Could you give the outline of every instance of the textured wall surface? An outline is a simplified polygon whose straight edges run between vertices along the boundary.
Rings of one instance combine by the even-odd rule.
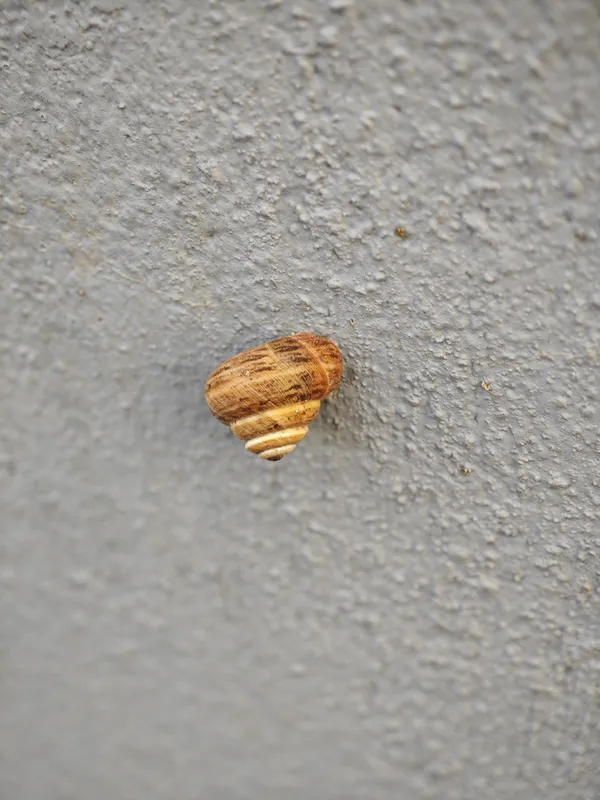
[[[419,800],[596,800],[600,795],[600,6],[593,0],[409,0],[82,2],[4,2],[0,3],[0,185],[2,196],[0,311],[0,597],[0,797],[7,800]],[[211,416],[203,400],[203,381],[221,360],[265,339],[302,329],[333,336],[346,358],[346,379],[293,455],[276,464],[261,463]]]

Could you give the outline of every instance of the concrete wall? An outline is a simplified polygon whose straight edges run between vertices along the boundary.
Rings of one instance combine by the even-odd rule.
[[[0,300],[1,506],[0,797],[7,800],[388,800],[595,799],[600,796],[600,450],[600,8],[593,0],[409,0],[81,2],[4,2],[0,4],[2,247]],[[296,452],[278,464],[261,463],[211,416],[203,400],[203,381],[220,360],[266,339],[301,329],[332,335],[347,359],[346,379]]]

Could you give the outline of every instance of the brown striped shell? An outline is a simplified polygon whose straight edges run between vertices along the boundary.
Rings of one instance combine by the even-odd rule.
[[[265,459],[275,461],[292,451],[308,431],[308,425],[318,416],[321,401],[337,388],[342,375],[343,365],[341,353],[335,344],[329,340],[311,333],[302,333],[281,338],[246,351],[221,364],[208,378],[205,391],[207,403],[215,416],[230,427],[237,436],[246,442],[246,449]]]

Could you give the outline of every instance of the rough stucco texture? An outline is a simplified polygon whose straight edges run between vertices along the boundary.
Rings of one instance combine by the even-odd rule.
[[[600,8],[593,0],[480,0],[281,2],[5,2],[1,4],[1,441],[0,797],[7,800],[305,800],[414,800],[596,800],[600,795],[600,372]],[[332,336],[346,356],[346,379],[295,453],[278,464],[261,463],[212,417],[203,400],[203,381],[221,360],[263,340],[302,329]]]

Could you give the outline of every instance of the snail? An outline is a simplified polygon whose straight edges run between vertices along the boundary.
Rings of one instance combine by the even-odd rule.
[[[300,333],[275,340],[245,351],[221,364],[208,378],[205,390],[206,401],[213,414],[222,422],[229,425],[234,434],[246,442],[245,449],[270,461],[278,461],[293,450],[308,432],[308,426],[319,414],[321,402],[337,388],[343,372],[342,356],[336,345],[326,338],[310,333]]]

